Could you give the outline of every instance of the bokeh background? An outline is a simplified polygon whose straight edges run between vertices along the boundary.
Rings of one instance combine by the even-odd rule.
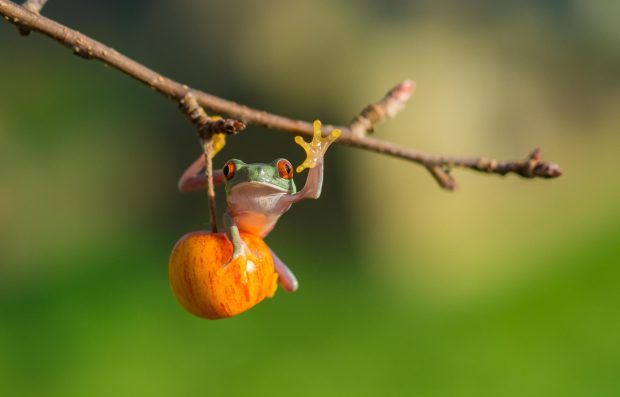
[[[168,76],[226,98],[293,117],[343,124],[401,80],[414,79],[419,89],[399,117],[376,128],[378,137],[432,152],[520,159],[536,146],[566,171],[561,179],[545,181],[454,172],[462,187],[458,193],[443,192],[420,166],[356,149],[336,147],[328,154],[322,199],[295,205],[267,240],[296,273],[302,286],[294,295],[282,292],[239,317],[220,321],[199,320],[182,310],[171,293],[167,278],[167,256],[175,241],[186,232],[207,227],[206,195],[177,193],[176,179],[200,151],[192,127],[175,105],[132,80],[93,61],[84,61],[40,34],[23,38],[6,22],[0,23],[0,390],[1,396],[244,395],[607,396],[620,396],[620,183],[620,3],[611,1],[426,1],[370,0],[354,2],[308,1],[51,1],[43,13],[85,33]],[[290,136],[252,126],[228,143],[215,165],[233,156],[252,163],[285,156],[297,164],[304,157]]]

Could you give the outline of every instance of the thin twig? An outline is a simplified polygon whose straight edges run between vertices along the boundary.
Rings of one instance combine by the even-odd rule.
[[[208,184],[207,187],[207,191],[210,215],[211,229],[214,234],[218,232],[217,216],[215,200],[215,194],[213,178],[213,140],[211,139],[202,141],[203,151],[205,159],[207,180]]]
[[[180,101],[186,94],[191,93],[196,99],[200,106],[219,114],[225,114],[235,119],[288,133],[310,137],[313,133],[312,123],[297,120],[258,110],[196,90],[163,76],[107,46],[59,23],[49,19],[7,0],[0,0],[0,12],[7,20],[21,28],[41,32],[73,50],[75,54],[87,59],[97,59],[110,66],[149,86],[154,90],[176,101]],[[342,133],[337,143],[352,146],[411,161],[423,165],[427,170],[448,169],[455,167],[468,168],[477,171],[504,175],[508,173],[515,173],[527,178],[541,177],[552,178],[560,176],[562,172],[559,165],[541,161],[539,155],[533,168],[527,164],[531,161],[501,161],[475,157],[468,158],[437,155],[403,147],[392,143],[361,134],[354,133],[349,127],[324,125],[322,133],[327,133],[334,128],[340,128]],[[449,188],[447,184],[440,183],[442,187]],[[437,173],[432,171],[433,176],[437,179]]]
[[[235,134],[245,128],[244,124],[236,120],[216,118],[209,117],[204,110],[198,103],[196,99],[192,93],[187,93],[179,102],[180,107],[189,117],[192,122],[196,125],[204,155],[207,179],[207,193],[209,206],[210,218],[212,232],[217,233],[218,229],[215,202],[215,195],[212,160],[215,154],[214,143],[214,135],[219,133],[230,134]]]
[[[216,208],[215,203],[215,193],[213,179],[213,170],[212,166],[213,150],[213,133],[204,131],[209,130],[210,119],[202,107],[200,107],[195,98],[190,92],[180,100],[180,106],[190,118],[191,121],[197,126],[198,132],[203,150],[206,167],[207,183],[207,192],[212,233],[217,233],[218,229]]]

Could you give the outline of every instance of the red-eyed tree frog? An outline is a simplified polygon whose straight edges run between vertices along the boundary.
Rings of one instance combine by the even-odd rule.
[[[297,169],[298,174],[306,168],[310,169],[304,187],[298,192],[293,181],[293,167],[287,159],[277,159],[270,163],[247,164],[240,160],[234,159],[227,161],[222,169],[214,172],[214,184],[225,183],[227,198],[227,209],[223,217],[226,233],[233,246],[233,253],[226,266],[235,260],[240,259],[239,263],[247,269],[253,265],[251,254],[240,237],[240,232],[250,233],[263,238],[269,234],[282,214],[289,210],[292,204],[304,199],[318,199],[322,190],[324,155],[327,149],[340,135],[340,130],[334,129],[324,138],[321,133],[321,124],[318,120],[313,123],[314,131],[313,139],[309,144],[297,135],[294,141],[305,150],[307,158]],[[184,192],[201,190],[207,187],[207,180],[203,170],[205,165],[203,155],[184,172],[179,181],[179,189]],[[288,291],[295,291],[298,287],[298,281],[292,272],[270,248],[276,273],[283,288]]]

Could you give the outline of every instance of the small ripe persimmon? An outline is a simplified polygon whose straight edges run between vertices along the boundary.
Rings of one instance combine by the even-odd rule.
[[[205,231],[195,231],[187,234],[180,238],[173,249],[169,261],[169,278],[172,289],[178,301],[183,307],[196,316],[211,319],[227,318],[236,315],[249,309],[267,297],[273,296],[277,288],[277,279],[271,254],[268,247],[260,237],[246,233],[240,233],[251,254],[251,259],[237,259],[229,263],[233,249],[232,245],[224,233],[213,233]]]

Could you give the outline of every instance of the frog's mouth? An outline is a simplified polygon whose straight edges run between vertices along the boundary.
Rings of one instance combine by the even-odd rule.
[[[260,195],[264,195],[282,193],[288,193],[288,190],[268,182],[266,177],[264,182],[259,180],[258,181],[246,182],[240,183],[230,188],[230,193],[240,193],[241,191],[245,192],[249,194]]]

